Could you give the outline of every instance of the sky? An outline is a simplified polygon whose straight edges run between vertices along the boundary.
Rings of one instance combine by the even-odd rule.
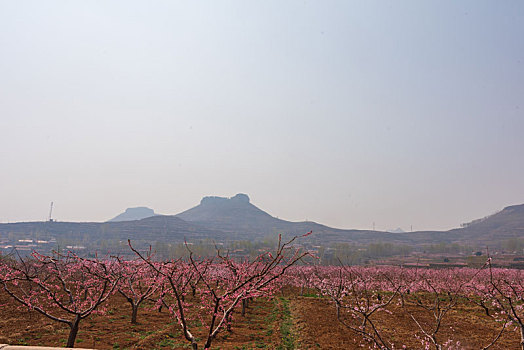
[[[279,218],[295,221],[309,220],[340,228],[426,230],[445,230],[501,210],[505,206],[524,203],[524,3],[520,1],[182,1],[0,1],[0,222],[47,220],[50,202],[54,202],[53,217],[60,221],[106,221],[129,207],[147,206],[162,214],[175,214],[197,205],[204,195],[232,197],[237,193],[248,193],[253,204]]]

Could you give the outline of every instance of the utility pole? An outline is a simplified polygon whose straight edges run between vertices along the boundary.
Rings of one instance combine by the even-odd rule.
[[[48,222],[53,222],[52,215],[53,206],[53,202],[51,202],[50,207],[49,215],[48,220]]]

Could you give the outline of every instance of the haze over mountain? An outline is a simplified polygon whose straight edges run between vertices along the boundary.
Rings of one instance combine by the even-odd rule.
[[[345,241],[369,240],[378,238],[383,234],[373,231],[351,230],[345,230],[333,228],[310,221],[296,222],[287,221],[274,217],[250,203],[249,196],[240,193],[230,198],[220,197],[204,197],[198,205],[175,216],[184,220],[210,229],[218,229],[233,237],[240,239],[258,239],[270,236],[275,237],[280,233],[288,235],[301,235],[313,230],[316,234],[314,240],[322,237]]]
[[[49,203],[54,201],[53,217],[61,221],[106,221],[130,206],[147,205],[163,213],[177,214],[197,204],[204,195],[218,193],[233,196],[240,187],[273,215],[298,221],[306,218],[335,227],[377,229],[445,230],[524,200],[524,116],[524,19],[524,1],[344,1],[160,1],[62,1],[21,1],[0,1],[0,165],[0,222],[48,219]]]
[[[107,221],[109,222],[130,221],[143,219],[146,218],[157,215],[154,210],[146,207],[136,207],[132,208],[127,208],[124,213],[122,213],[111,219]]]
[[[82,242],[89,243],[103,241],[120,241],[125,242],[129,239],[133,241],[139,241],[149,244],[157,242],[168,242],[172,243],[204,239],[212,237],[217,240],[223,240],[227,239],[226,235],[218,230],[213,230],[190,223],[174,216],[155,215],[141,220],[108,222],[101,223],[93,222],[80,223],[74,222],[25,222],[0,224],[0,238],[11,237],[12,240],[29,238],[36,239],[65,239],[69,242]]]
[[[497,241],[502,241],[517,238],[524,239],[524,204],[505,207],[501,212],[479,219],[473,221],[465,225],[461,228],[448,231],[451,235],[456,235],[463,240],[470,240],[475,241],[481,244],[489,245]]]
[[[398,228],[390,230],[386,231],[388,232],[393,233],[402,233],[406,232],[401,228],[399,226]]]
[[[249,197],[243,193],[230,198],[216,197],[204,197],[199,205],[176,215],[186,221],[211,229],[218,229],[233,237],[244,237],[257,238],[283,233],[298,235],[312,230],[315,234],[311,236],[311,240],[317,244],[323,244],[329,242],[349,242],[356,243],[387,242],[401,244],[411,244],[415,245],[441,243],[477,244],[482,245],[488,244],[492,246],[500,245],[503,240],[520,237],[524,239],[524,205],[506,207],[499,213],[482,219],[476,220],[462,228],[453,229],[448,231],[429,231],[407,232],[399,228],[388,232],[383,232],[367,230],[339,229],[308,221],[300,222],[292,222],[276,218],[272,216],[250,203]]]
[[[499,247],[505,239],[524,238],[524,204],[506,207],[499,213],[474,221],[459,228],[447,231],[386,232],[332,228],[321,224],[309,221],[297,222],[286,221],[272,216],[252,204],[246,194],[238,194],[230,198],[220,197],[204,197],[198,205],[176,215],[156,215],[153,210],[143,207],[133,208],[105,223],[39,222],[0,224],[0,238],[11,237],[67,238],[75,240],[91,241],[106,240],[140,240],[149,244],[155,242],[164,242],[168,243],[199,240],[208,238],[217,241],[274,239],[280,234],[289,235],[302,235],[313,230],[313,235],[307,237],[306,241],[313,244],[322,245],[340,242],[359,244],[366,244],[376,242],[403,244],[416,246],[439,243],[455,243],[478,246],[486,245]],[[137,220],[123,220],[135,215],[150,215],[154,215]]]
[[[237,235],[254,233],[259,234],[274,234],[276,229],[286,225],[289,222],[272,217],[272,216],[250,203],[249,197],[244,194],[238,194],[230,198],[210,196],[203,198],[199,205],[178,214],[176,216],[186,221],[198,223],[204,226],[217,228]]]

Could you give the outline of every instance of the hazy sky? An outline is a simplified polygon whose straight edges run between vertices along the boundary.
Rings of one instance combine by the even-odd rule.
[[[63,221],[105,221],[131,206],[148,206],[163,214],[174,214],[198,204],[203,195],[233,196],[240,191],[249,195],[253,204],[282,219],[311,220],[337,227],[370,229],[375,221],[377,229],[448,229],[499,210],[508,205],[524,203],[524,1],[234,1],[0,1],[0,222],[47,219],[50,201],[54,201],[54,218]]]

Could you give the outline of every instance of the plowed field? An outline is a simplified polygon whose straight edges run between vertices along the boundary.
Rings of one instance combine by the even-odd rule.
[[[361,338],[338,322],[333,304],[326,298],[299,296],[295,293],[286,293],[270,299],[261,299],[251,302],[245,316],[240,316],[240,310],[235,313],[231,331],[223,330],[212,345],[212,349],[355,349],[370,348],[370,344],[363,342]],[[103,349],[185,349],[190,348],[177,325],[167,311],[152,310],[152,303],[147,303],[139,311],[137,326],[130,323],[131,310],[125,299],[116,295],[111,300],[106,315],[94,315],[82,321],[76,343],[76,347]],[[17,306],[8,296],[0,291],[0,343],[24,345],[64,346],[68,335],[68,328],[37,313]],[[457,306],[446,316],[438,334],[439,339],[453,339],[454,346],[460,341],[458,348],[471,349],[480,349],[489,344],[501,328],[501,324],[486,316],[481,309],[467,304]],[[395,344],[395,349],[405,345],[410,349],[423,349],[422,343],[414,336],[419,333],[416,325],[398,304],[389,306],[390,314],[382,311],[375,315],[374,320],[386,338]],[[492,349],[519,349],[519,334],[509,326]],[[428,325],[432,322],[432,314],[416,310],[417,318]],[[197,327],[199,336],[203,337],[205,329]]]

